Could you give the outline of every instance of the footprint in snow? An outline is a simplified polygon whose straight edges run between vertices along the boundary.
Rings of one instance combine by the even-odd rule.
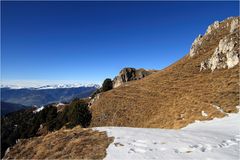
[[[221,143],[217,146],[220,148],[227,148],[233,145],[238,145],[238,139],[234,138],[233,139],[227,140],[223,140],[222,143]]]
[[[138,147],[147,147],[146,141],[142,140],[133,140],[132,142],[134,143],[129,143],[127,144],[132,145]]]
[[[146,150],[139,148],[133,148],[135,149],[131,148],[128,152],[129,153],[145,153],[146,151]]]
[[[208,144],[202,145],[203,144],[199,144],[197,145],[191,145],[189,146],[190,148],[195,150],[196,149],[200,150],[202,152],[213,150],[211,149],[213,148],[212,145]]]
[[[135,150],[131,148],[128,152],[129,153],[136,153],[136,151]]]
[[[190,148],[183,147],[183,148],[178,149],[174,149],[174,152],[177,153],[190,153],[194,151],[194,149]]]
[[[234,139],[235,141],[240,142],[240,135],[236,135]]]
[[[131,144],[138,147],[147,147],[147,145],[143,143],[135,142]]]
[[[142,140],[133,140],[133,143],[129,144],[129,143],[127,144],[132,145],[133,149],[132,147],[128,152],[129,153],[145,153],[147,151],[147,147],[148,147],[146,143],[146,141]],[[152,149],[148,149],[151,151],[152,151]]]
[[[119,147],[124,146],[123,144],[119,143],[114,143],[115,147]]]
[[[190,145],[187,147],[177,148],[179,149],[174,149],[174,152],[177,153],[190,153],[195,151],[199,151],[204,152],[212,150],[213,146],[212,148],[212,145],[208,144],[202,145],[203,144],[198,144],[196,145]]]
[[[166,142],[160,142],[159,144],[166,144]],[[157,142],[153,142],[154,145],[158,144]]]

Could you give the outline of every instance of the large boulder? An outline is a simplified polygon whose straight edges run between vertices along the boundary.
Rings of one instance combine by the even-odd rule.
[[[119,87],[121,85],[126,82],[134,80],[138,80],[143,78],[149,75],[155,71],[151,70],[147,70],[140,68],[142,69],[128,68],[123,68],[120,72],[118,76],[116,76],[113,80],[113,88]]]

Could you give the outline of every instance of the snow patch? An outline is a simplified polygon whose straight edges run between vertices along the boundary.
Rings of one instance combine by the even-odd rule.
[[[63,106],[66,104],[59,102],[61,103],[57,103],[56,106],[56,107]]]
[[[39,108],[37,108],[37,109],[32,112],[35,113],[39,112],[44,109],[44,106],[43,106]]]
[[[234,160],[239,160],[240,134],[240,114],[239,113],[235,114],[230,114],[223,118],[216,118],[212,120],[208,121],[200,121],[200,122],[191,124],[186,127],[179,130],[169,129],[138,128],[120,127],[103,127],[93,128],[96,130],[102,131],[106,131],[108,135],[115,137],[113,143],[108,147],[107,152],[106,160],[111,159],[119,160],[136,159],[140,160],[143,159],[155,159],[168,160],[172,159],[185,160],[193,159],[202,160],[210,159],[219,160],[225,160],[229,159]]]

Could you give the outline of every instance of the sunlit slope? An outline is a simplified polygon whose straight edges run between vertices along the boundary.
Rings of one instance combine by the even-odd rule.
[[[201,44],[195,51],[196,53],[193,57],[188,54],[176,63],[141,80],[129,82],[117,88],[101,94],[99,100],[94,103],[91,107],[92,113],[93,115],[92,126],[117,126],[140,127],[176,128],[181,128],[194,121],[197,120],[211,119],[215,117],[223,117],[226,112],[237,112],[236,107],[239,103],[239,64],[231,68],[220,68],[213,71],[210,68],[200,72],[200,64],[212,56],[219,44],[220,40],[226,37],[234,41],[234,50],[238,50],[239,46],[239,25],[236,31],[230,33],[232,20],[238,18],[231,18],[219,23],[218,28],[213,28],[210,33],[206,33],[201,40]]]

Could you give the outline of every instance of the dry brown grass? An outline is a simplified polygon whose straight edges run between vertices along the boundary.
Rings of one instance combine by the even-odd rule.
[[[108,138],[105,132],[94,131],[90,129],[83,129],[78,126],[72,129],[62,129],[58,131],[50,133],[44,136],[36,137],[24,140],[22,140],[13,147],[7,155],[5,155],[4,159],[103,159],[106,155],[106,149],[113,140],[113,138]]]
[[[199,72],[200,67],[200,63],[208,58],[212,55],[220,40],[221,39],[228,34],[230,28],[222,28],[227,24],[220,24],[220,30],[214,32],[209,36],[205,37],[202,47],[199,50],[199,54],[191,58],[187,55],[174,64],[141,80],[126,83],[128,84],[101,94],[100,99],[91,106],[93,117],[92,126],[118,126],[141,127],[174,128],[181,128],[196,120],[202,120],[211,119],[215,117],[222,117],[225,115],[211,105],[218,105],[226,112],[237,112],[236,107],[239,103],[239,75],[239,65],[231,69],[220,69],[213,72],[209,71]],[[200,113],[204,110],[208,115],[207,117],[203,117]],[[235,37],[239,38],[238,33]],[[239,44],[235,47],[239,48]]]

